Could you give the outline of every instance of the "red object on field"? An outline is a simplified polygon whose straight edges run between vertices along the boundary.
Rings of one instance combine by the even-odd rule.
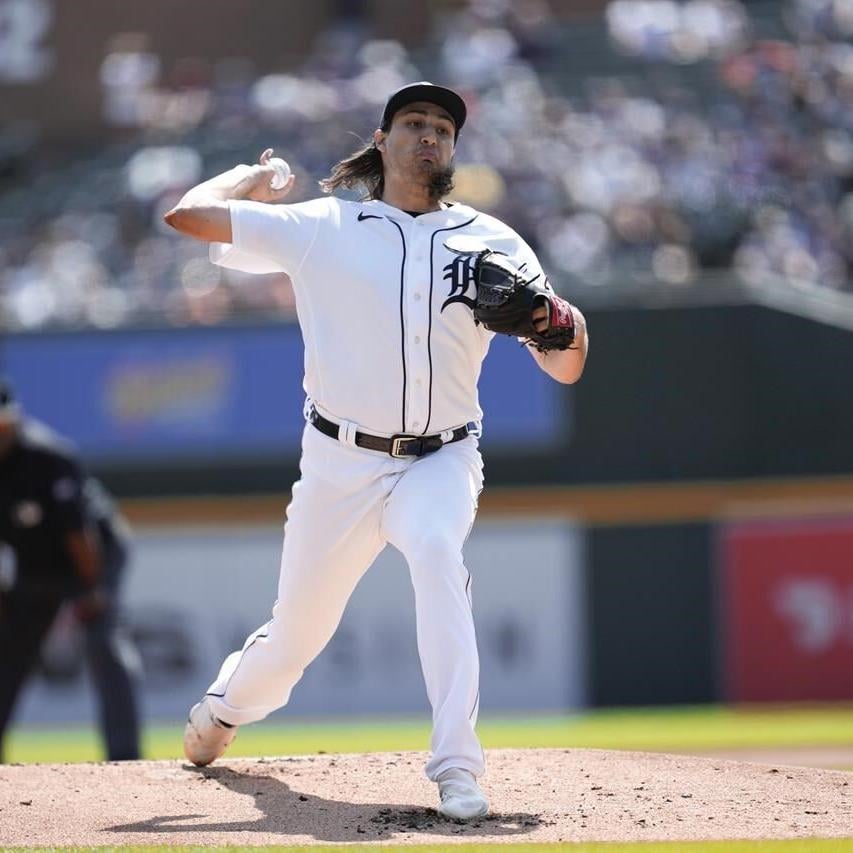
[[[853,517],[804,520],[784,520],[739,522],[724,526],[720,540],[719,575],[721,582],[722,632],[725,697],[731,701],[796,701],[853,699]]]

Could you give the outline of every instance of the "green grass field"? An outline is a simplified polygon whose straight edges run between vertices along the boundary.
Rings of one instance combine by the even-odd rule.
[[[570,716],[528,717],[512,719],[483,717],[478,728],[486,749],[515,747],[594,748],[675,752],[723,749],[790,748],[809,746],[853,747],[853,706],[731,708],[705,706],[688,708],[600,710]],[[415,721],[388,720],[369,722],[287,722],[283,716],[274,721],[243,728],[228,755],[235,756],[280,755],[326,752],[360,752],[422,750],[428,749],[429,725],[426,719]],[[55,763],[102,760],[102,754],[95,732],[90,729],[49,730],[13,728],[7,743],[7,761],[25,763]],[[182,724],[149,726],[146,730],[144,748],[146,758],[165,759],[181,757]]]

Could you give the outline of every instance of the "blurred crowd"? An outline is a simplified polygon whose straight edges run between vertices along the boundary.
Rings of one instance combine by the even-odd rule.
[[[319,38],[301,68],[260,76],[248,58],[207,64],[193,58],[166,71],[140,36],[117,38],[104,57],[101,72],[105,116],[124,139],[59,168],[43,162],[26,185],[0,186],[0,315],[10,328],[31,329],[57,325],[111,327],[134,323],[211,324],[247,316],[283,316],[293,311],[292,291],[285,275],[249,276],[211,266],[204,246],[176,236],[162,224],[162,214],[193,184],[239,162],[252,162],[267,145],[291,162],[298,179],[291,201],[318,195],[317,180],[368,137],[376,124],[387,93],[406,82],[425,78],[455,86],[469,103],[471,119],[460,138],[454,198],[493,213],[515,227],[535,247],[557,287],[569,295],[590,285],[618,288],[627,282],[693,283],[704,270],[734,268],[748,281],[783,280],[850,289],[853,276],[853,0],[793,0],[785,6],[775,37],[762,36],[753,9],[735,0],[612,0],[601,26],[607,29],[594,74],[579,74],[579,36],[555,20],[545,0],[472,0],[436,15],[424,45],[412,53],[396,42],[372,39],[354,20],[338,21]],[[780,15],[772,3],[762,13]]]

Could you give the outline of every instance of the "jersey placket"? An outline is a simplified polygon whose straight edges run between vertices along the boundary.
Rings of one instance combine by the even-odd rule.
[[[405,338],[408,379],[406,393],[406,419],[405,430],[417,434],[424,433],[429,415],[429,395],[430,373],[429,355],[430,309],[429,250],[430,232],[422,218],[417,218],[411,224],[409,231],[410,263],[407,270],[405,294]]]

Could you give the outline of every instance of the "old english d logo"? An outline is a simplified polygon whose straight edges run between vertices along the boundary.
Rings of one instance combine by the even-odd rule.
[[[459,302],[464,304],[473,310],[476,304],[476,285],[473,267],[476,260],[476,255],[457,255],[451,262],[443,268],[445,281],[449,281],[451,285],[449,295],[442,305],[441,312],[450,304]],[[471,289],[471,296],[467,296],[469,285]]]

